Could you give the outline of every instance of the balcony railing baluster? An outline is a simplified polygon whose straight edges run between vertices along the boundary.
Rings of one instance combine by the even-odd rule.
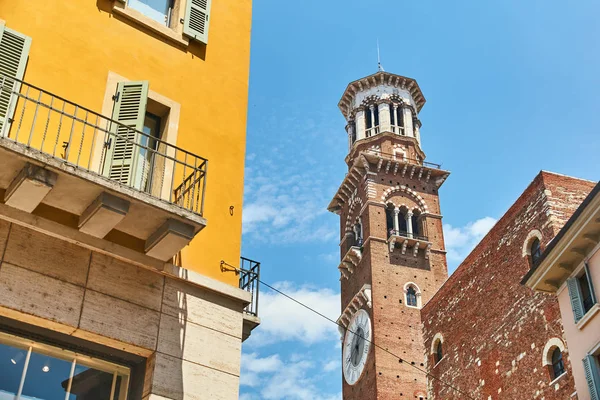
[[[9,109],[18,116],[17,120],[7,118],[0,128],[0,141],[11,141],[10,149],[17,151],[44,153],[74,167],[84,169],[111,180],[179,206],[200,215],[203,213],[206,184],[207,160],[162,140],[151,136],[37,87],[0,73],[0,96],[9,97]],[[27,138],[20,139],[21,128],[30,130]],[[65,119],[71,122],[67,132],[62,131]],[[62,154],[57,154],[59,142],[64,143]],[[80,132],[78,123],[82,124]],[[101,144],[98,139],[104,139]],[[179,173],[183,174],[179,180]]]
[[[256,261],[241,257],[239,284],[240,288],[251,293],[252,295],[250,304],[244,309],[244,312],[253,316],[258,317],[259,283],[260,285],[260,263]]]

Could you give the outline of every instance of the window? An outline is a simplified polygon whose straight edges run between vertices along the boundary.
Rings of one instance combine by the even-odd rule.
[[[600,353],[595,355],[589,354],[583,359],[584,371],[586,378],[587,385],[589,390],[591,399],[600,399]]]
[[[373,127],[373,124],[371,110],[367,107],[365,111],[365,119],[366,129],[369,129]]]
[[[388,234],[388,236],[394,233],[395,233],[394,224],[394,217],[395,219],[394,211],[394,207],[391,203],[386,209],[386,226]]]
[[[555,379],[562,375],[564,372],[565,374],[564,364],[562,356],[562,352],[560,348],[556,347],[555,347],[552,353],[552,369],[553,379]]]
[[[399,219],[399,230],[402,232],[406,233],[407,231],[407,221],[406,212],[403,210],[401,210],[398,217]]]
[[[174,173],[175,167],[185,160],[181,155],[170,150],[177,140],[180,110],[180,104],[151,90],[148,81],[129,81],[111,71],[109,75],[103,103],[102,113],[122,125],[108,124],[104,133],[96,136],[96,141],[93,146],[91,169],[119,183],[170,201],[179,180]],[[189,175],[193,168],[178,172],[178,176]],[[194,163],[188,163],[193,167]]]
[[[416,284],[412,282],[408,282],[410,283],[405,284],[404,288],[405,298],[405,302],[406,306],[410,307],[419,308],[421,307],[421,295],[420,290]]]
[[[87,398],[98,398],[120,400],[126,400],[129,383],[129,369],[118,365],[85,356],[44,344],[30,341],[14,336],[0,333],[0,368],[2,372],[0,376],[0,398],[9,398],[59,400],[67,399],[72,400]]]
[[[432,341],[430,352],[430,359],[435,367],[442,359],[444,355],[443,352],[443,338],[442,334],[438,332],[434,337]]]
[[[535,238],[532,243],[530,249],[531,259],[532,265],[535,265],[540,258],[541,257],[541,253],[540,240],[537,238]]]
[[[169,27],[171,26],[171,21],[173,9],[173,0],[128,0],[128,6],[140,12],[146,16],[156,21]]]
[[[399,105],[396,110],[397,114],[397,119],[396,117],[397,125],[400,127],[404,127],[404,121],[403,112],[403,108]]]
[[[441,340],[437,342],[437,343],[435,351],[435,363],[437,363],[441,361],[443,357],[443,345]]]
[[[114,2],[113,11],[118,14],[130,20],[183,46],[187,46],[188,42],[181,37],[181,31],[187,38],[206,44],[208,43],[209,19],[212,0],[120,0]]]
[[[151,168],[153,168],[157,157],[155,152],[158,147],[158,140],[161,136],[161,118],[146,111],[142,132],[147,135],[140,138],[140,163],[138,163],[138,170],[137,174],[141,176],[141,183],[140,188],[144,191],[149,192],[151,188],[150,179]]]
[[[407,289],[406,300],[406,304],[409,306],[417,307],[417,298],[415,289],[412,286]]]
[[[585,261],[583,271],[578,275],[567,280],[567,285],[568,289],[575,321],[577,324],[583,317],[597,302],[597,300],[592,281],[589,277],[590,277],[589,265]]]
[[[413,235],[418,236],[422,235],[422,230],[420,224],[421,224],[420,213],[418,210],[414,210],[411,219]]]
[[[581,289],[582,301],[583,305],[584,313],[586,313],[591,309],[595,302],[593,298],[591,289],[590,285],[591,283],[588,277],[587,273],[584,272],[579,278],[578,276],[578,282]]]

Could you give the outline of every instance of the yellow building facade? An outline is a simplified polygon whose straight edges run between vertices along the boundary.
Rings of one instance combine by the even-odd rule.
[[[185,0],[177,0],[173,6],[170,27],[162,25],[126,3],[110,0],[99,0],[95,2],[70,2],[57,5],[49,1],[35,0],[24,2],[3,2],[0,13],[6,27],[31,38],[28,60],[22,80],[75,103],[110,117],[113,106],[111,98],[117,81],[147,81],[149,90],[179,112],[177,120],[168,122],[176,125],[174,145],[209,160],[209,172],[207,176],[205,202],[202,215],[208,222],[205,227],[182,252],[181,266],[237,286],[236,274],[220,272],[220,260],[236,265],[240,254],[246,120],[250,53],[251,1],[211,1],[206,44],[190,38],[183,33],[183,21],[186,17]],[[37,126],[34,135],[38,142],[43,134],[42,126]],[[79,164],[83,164],[88,153],[84,150]],[[19,117],[20,109],[15,109],[15,120]],[[92,146],[86,138],[84,147]],[[83,112],[79,111],[78,117],[84,118]],[[77,139],[71,146],[79,146]],[[61,134],[68,135],[66,128]]]
[[[238,399],[242,343],[260,322],[257,316],[259,263],[240,257],[252,7],[251,0],[107,0],[59,3],[48,1],[0,1],[0,372],[0,398],[25,399],[131,400]]]

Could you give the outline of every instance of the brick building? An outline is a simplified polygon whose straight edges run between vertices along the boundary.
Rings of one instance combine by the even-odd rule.
[[[343,342],[343,399],[426,399],[427,377],[407,363],[399,364],[398,359],[381,349],[390,349],[421,368],[424,360],[420,316],[421,305],[428,301],[448,277],[438,190],[449,174],[438,165],[425,162],[425,154],[421,147],[419,112],[425,101],[417,83],[412,79],[382,71],[349,84],[338,106],[348,122],[349,153],[345,160],[349,170],[328,208],[340,216],[340,250],[341,314],[339,321]],[[371,346],[370,340],[382,348]]]
[[[554,296],[535,292],[521,285],[520,281],[529,269],[532,261],[555,236],[594,186],[592,182],[541,171],[517,200],[423,308],[421,313],[428,372],[470,394],[477,399],[570,399],[575,391],[568,351],[564,343],[563,330],[558,303]],[[461,395],[436,380],[430,379],[428,383],[429,399],[437,400],[460,399]],[[552,353],[557,347],[560,351]]]

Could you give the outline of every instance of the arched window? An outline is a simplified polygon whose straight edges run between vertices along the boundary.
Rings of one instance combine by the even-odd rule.
[[[547,368],[550,380],[554,380],[562,375],[566,372],[565,369],[563,357],[563,353],[565,350],[565,346],[560,338],[550,338],[543,349],[542,358],[542,365]]]
[[[386,225],[388,236],[394,233],[394,206],[390,203],[386,208],[385,213],[386,211]]]
[[[552,365],[553,379],[555,379],[562,375],[565,371],[564,364],[562,356],[562,352],[560,348],[556,347],[555,347],[552,353]]]
[[[416,284],[412,282],[409,282],[404,285],[405,305],[409,307],[420,308],[421,306],[421,294],[420,290]]]
[[[417,307],[417,295],[415,289],[411,286],[407,289],[406,298],[406,304],[409,306]]]
[[[522,253],[523,257],[526,257],[531,267],[535,266],[539,260],[541,256],[542,250],[541,248],[542,234],[538,229],[534,229],[529,232],[523,244]]]
[[[532,241],[530,248],[531,259],[532,265],[535,265],[541,256],[541,252],[540,241],[537,237]]]
[[[416,236],[420,236],[422,232],[421,233],[422,230],[420,224],[421,220],[420,219],[420,213],[417,209],[413,211],[412,220],[412,225],[413,235]]]
[[[407,225],[406,214],[405,210],[400,210],[399,217],[398,215],[399,223],[399,228],[400,232],[406,233],[407,231]]]
[[[369,129],[373,127],[373,122],[371,116],[371,111],[369,107],[366,107],[365,112],[364,110],[365,118],[366,129]]]
[[[436,345],[435,350],[434,359],[436,364],[442,360],[443,356],[443,345],[441,340],[439,340]]]

